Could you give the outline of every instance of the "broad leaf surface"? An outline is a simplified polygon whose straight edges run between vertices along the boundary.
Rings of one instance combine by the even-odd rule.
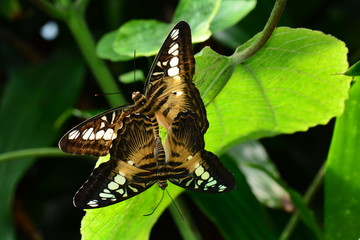
[[[117,30],[106,33],[102,38],[101,38],[96,47],[96,52],[98,57],[101,58],[113,61],[114,62],[121,61],[125,61],[133,59],[133,56],[124,56],[119,54],[114,51],[113,44],[115,41],[117,34]]]
[[[10,78],[4,90],[4,94],[1,99],[0,120],[1,127],[0,142],[0,152],[5,152],[23,149],[48,146],[56,140],[58,131],[54,126],[55,122],[59,115],[74,103],[83,79],[83,65],[78,57],[73,54],[68,54],[72,57],[57,56],[43,64],[31,67],[20,69],[11,74]],[[1,178],[0,185],[0,239],[14,239],[12,225],[13,220],[11,214],[13,193],[14,194],[16,184],[27,169],[35,160],[31,158],[25,158],[12,161],[0,162],[0,174]]]
[[[170,30],[178,21],[186,20],[192,28],[192,42],[201,42],[207,40],[214,31],[221,31],[235,24],[248,14],[255,6],[256,1],[253,0],[249,1],[242,0],[238,1],[204,0],[197,1],[187,0],[181,0],[175,11],[172,21],[168,24],[153,20],[132,20],[122,25],[119,30],[110,32],[104,35],[97,45],[97,54],[99,57],[113,61],[125,61],[131,59],[133,56],[134,49],[136,49],[136,57],[156,55],[164,39]]]
[[[115,40],[112,45],[113,49],[110,49],[109,45],[104,44],[111,44],[113,33],[105,35],[97,47],[99,56],[103,58],[114,60],[122,60],[123,56],[132,57],[135,48],[138,57],[155,55],[158,51],[165,38],[171,29],[178,21],[183,20],[187,21],[191,27],[192,31],[192,41],[197,42],[204,41],[210,37],[211,33],[209,29],[211,20],[213,19],[220,5],[221,0],[202,0],[198,1],[186,0],[181,0],[175,12],[172,22],[168,24],[153,20],[132,20],[127,22],[120,27],[117,33]]]
[[[236,0],[238,1],[230,0],[222,0],[221,3],[219,10],[211,23],[210,28],[211,32],[214,33],[221,31],[233,26],[246,16],[246,15],[254,9],[257,1],[255,0]]]
[[[181,0],[174,14],[173,21],[174,24],[179,21],[184,20],[188,22],[191,27],[192,33],[192,42],[202,42],[208,39],[211,35],[210,29],[210,25],[213,19],[220,8],[221,0],[202,0],[198,1],[188,0]]]
[[[348,94],[351,78],[338,74],[347,70],[347,49],[343,43],[333,37],[320,32],[302,29],[278,28],[269,41],[256,55],[240,64],[233,64],[233,73],[229,79],[218,74],[211,79],[208,75],[209,69],[217,68],[203,52],[203,58],[197,60],[197,73],[196,80],[201,83],[210,81],[207,85],[222,86],[223,90],[209,91],[214,96],[204,95],[205,100],[215,98],[207,108],[210,125],[206,137],[211,136],[211,140],[207,140],[207,146],[211,149],[221,149],[225,151],[232,143],[272,136],[282,133],[292,133],[298,131],[305,131],[309,128],[321,124],[325,124],[332,118],[341,114],[344,108],[344,101],[348,98]],[[232,67],[223,64],[217,67],[224,70]],[[254,39],[239,48],[237,52],[247,47]]]
[[[360,200],[359,196],[360,188],[360,166],[359,162],[360,150],[359,146],[360,138],[360,124],[359,120],[360,112],[360,87],[359,82],[360,78],[356,77],[355,82],[350,92],[350,98],[346,103],[346,109],[343,115],[339,117],[336,121],[334,132],[326,165],[325,184],[325,237],[330,240],[351,239],[358,239],[360,235],[360,231],[358,221],[360,214]]]

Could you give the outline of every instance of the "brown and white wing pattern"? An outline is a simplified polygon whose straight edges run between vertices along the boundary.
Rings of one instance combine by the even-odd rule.
[[[90,155],[95,156],[104,156],[108,154],[113,141],[117,136],[117,132],[123,125],[123,118],[128,115],[133,107],[132,105],[127,105],[114,108],[106,111],[86,120],[73,128],[62,137],[59,142],[59,148],[66,153]]]
[[[95,116],[76,126],[63,136],[59,142],[60,149],[66,153],[100,156],[110,155],[110,159],[102,163],[94,169],[89,178],[76,194],[74,198],[75,206],[83,209],[104,207],[127,199],[144,191],[157,182],[161,188],[165,188],[167,180],[181,187],[202,192],[212,192],[216,193],[229,191],[235,187],[235,180],[232,174],[225,168],[214,154],[205,150],[204,135],[209,125],[206,116],[206,111],[199,92],[192,81],[195,68],[195,62],[192,49],[190,26],[185,22],[181,20],[170,32],[156,57],[146,82],[144,96],[138,92],[133,93],[134,105],[126,105],[111,109]],[[163,126],[168,132],[164,145],[160,138],[158,125]]]
[[[124,126],[118,131],[118,136],[113,142],[113,146],[110,150],[110,159],[96,167],[89,178],[76,194],[74,198],[74,205],[82,209],[103,207],[125,200],[142,192],[152,186],[156,181],[156,160],[154,156],[155,141],[151,121],[145,115],[139,114],[131,114],[124,118],[123,122]]]
[[[186,110],[194,112],[198,118],[198,124],[204,134],[208,127],[208,122],[206,118],[206,111],[199,92],[192,81],[193,76],[195,69],[195,62],[192,48],[191,37],[191,31],[189,26],[186,22],[181,21],[171,30],[154,61],[147,80],[145,94],[149,100],[151,106],[152,106],[160,125],[167,129],[178,114],[180,112]]]
[[[168,162],[169,168],[168,177],[169,181],[179,186],[184,188],[201,192],[210,192],[217,193],[231,191],[235,186],[235,181],[234,177],[221,163],[216,155],[203,149],[205,145],[203,135],[197,124],[197,119],[196,115],[188,111],[186,112],[180,112],[173,122],[169,129],[165,144],[165,148],[168,154]]]

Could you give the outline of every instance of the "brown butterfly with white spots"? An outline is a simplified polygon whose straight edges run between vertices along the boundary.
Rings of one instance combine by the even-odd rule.
[[[231,191],[235,185],[235,180],[233,176],[221,163],[217,156],[210,152],[205,150],[204,135],[209,125],[206,116],[206,111],[198,90],[192,81],[195,68],[195,62],[191,42],[191,34],[189,25],[182,21],[175,25],[167,37],[153,63],[145,85],[145,93],[135,92],[131,95],[135,103],[110,109],[87,120],[72,129],[61,138],[59,146],[62,151],[74,154],[82,154],[96,156],[104,156],[110,153],[110,159],[96,167],[89,178],[76,194],[74,198],[74,205],[82,209],[104,207],[127,199],[144,191],[156,183],[162,189],[167,188],[167,180],[183,188],[203,192],[210,192],[215,193]],[[159,137],[159,124],[167,130],[167,136],[164,142]]]

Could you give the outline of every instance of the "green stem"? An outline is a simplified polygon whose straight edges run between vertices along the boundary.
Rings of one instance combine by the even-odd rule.
[[[61,152],[58,147],[52,147],[54,148],[48,147],[50,148],[38,148],[26,149],[9,152],[7,152],[0,154],[0,162],[5,161],[28,157],[45,157],[43,156],[50,157],[68,157],[72,156],[72,155]]]
[[[82,13],[76,9],[72,8],[69,12],[70,12],[68,19],[65,20],[77,43],[83,55],[103,92],[105,93],[116,92],[120,92],[111,74],[103,61],[96,56],[96,50],[95,43],[86,24]],[[107,99],[111,106],[118,106],[125,103],[125,100],[120,93],[119,95],[106,95]]]
[[[170,204],[169,208],[168,208],[173,219],[179,231],[183,238],[183,239],[192,240],[202,240],[202,238],[199,232],[196,228],[196,225],[191,216],[191,215],[188,210],[180,194],[176,199],[176,206],[179,208],[177,209],[174,204]],[[182,217],[183,215],[184,219]]]
[[[258,38],[251,44],[251,46],[239,52],[235,52],[230,58],[233,60],[234,64],[238,64],[244,62],[244,61],[252,56],[260,50],[265,44],[269,39],[279,21],[286,4],[287,0],[277,0],[273,8],[270,16],[263,30],[260,34]]]
[[[317,191],[323,182],[323,180],[325,173],[325,168],[326,164],[324,163],[319,170],[317,174],[314,179],[310,185],[303,198],[305,203],[308,205],[309,203],[317,192]],[[279,239],[280,240],[285,240],[290,239],[291,235],[295,229],[299,221],[300,217],[300,215],[298,211],[296,211],[292,216],[288,222],[281,235]]]

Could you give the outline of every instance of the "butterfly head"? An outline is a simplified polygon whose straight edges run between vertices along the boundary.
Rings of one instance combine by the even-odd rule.
[[[159,187],[163,190],[165,190],[168,185],[166,179],[165,181],[159,180],[157,183]]]
[[[143,96],[140,92],[136,91],[138,92],[133,92],[132,97],[132,98],[135,103],[135,105],[140,106],[145,104],[146,103],[146,99],[144,95]]]

